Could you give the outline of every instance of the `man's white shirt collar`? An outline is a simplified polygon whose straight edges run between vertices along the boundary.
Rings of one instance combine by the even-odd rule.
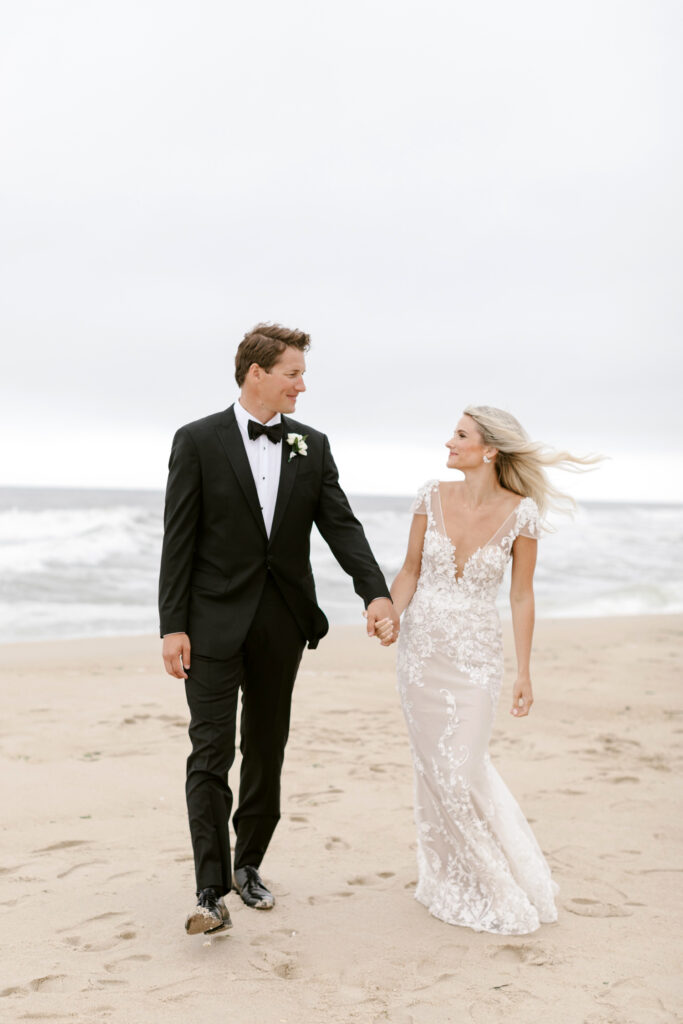
[[[260,423],[262,422],[246,410],[237,398],[234,404],[235,415],[238,422],[245,432],[247,431],[247,425],[250,419]],[[264,426],[271,426],[281,423],[281,413],[276,413]]]

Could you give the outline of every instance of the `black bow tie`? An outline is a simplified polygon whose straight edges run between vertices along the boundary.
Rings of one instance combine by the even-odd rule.
[[[248,435],[251,440],[256,439],[262,435],[265,434],[272,443],[277,444],[281,442],[283,435],[283,425],[282,421],[271,426],[267,426],[249,418],[248,423]]]

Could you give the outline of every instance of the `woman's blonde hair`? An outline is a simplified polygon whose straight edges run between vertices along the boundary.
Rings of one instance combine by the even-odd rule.
[[[578,472],[601,461],[601,457],[596,455],[579,457],[565,451],[556,451],[539,442],[532,441],[517,419],[506,411],[492,407],[471,405],[465,408],[464,413],[473,419],[478,428],[484,444],[496,448],[498,452],[495,461],[495,466],[501,486],[523,497],[531,497],[536,503],[541,514],[552,508],[570,512],[575,506],[575,499],[552,486],[544,468],[553,467]]]

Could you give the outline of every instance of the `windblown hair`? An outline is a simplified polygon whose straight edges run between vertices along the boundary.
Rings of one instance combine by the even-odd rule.
[[[546,467],[578,472],[601,461],[601,456],[595,455],[580,457],[565,451],[556,451],[539,442],[532,441],[517,419],[506,411],[488,406],[467,406],[463,412],[474,420],[481,435],[484,444],[496,448],[498,453],[495,459],[495,467],[501,486],[523,497],[531,497],[536,503],[542,516],[551,507],[565,512],[573,510],[575,503],[573,498],[552,485],[545,471]]]
[[[238,347],[235,359],[235,376],[238,386],[242,386],[250,366],[255,363],[268,372],[288,347],[294,347],[305,353],[310,347],[310,336],[302,331],[289,329],[279,324],[260,323],[247,333]]]

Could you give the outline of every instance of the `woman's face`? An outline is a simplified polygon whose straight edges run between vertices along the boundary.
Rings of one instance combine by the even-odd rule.
[[[446,444],[449,453],[447,461],[447,467],[461,470],[480,466],[483,462],[483,457],[488,448],[483,444],[483,440],[476,424],[470,416],[463,414],[456,427],[453,436]]]

